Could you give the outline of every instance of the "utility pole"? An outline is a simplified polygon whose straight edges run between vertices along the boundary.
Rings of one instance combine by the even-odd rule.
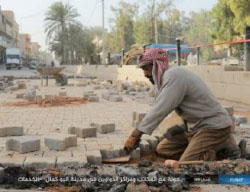
[[[102,0],[102,62],[104,65],[105,61],[105,53],[104,55],[105,49],[104,41],[105,33],[104,18],[104,0]]]
[[[244,54],[245,69],[246,71],[250,71],[250,44],[249,42],[245,42],[244,49],[245,53]],[[248,39],[250,39],[250,27],[248,26],[247,25],[245,32],[245,37],[246,41]]]
[[[153,17],[154,21],[154,27],[155,39],[155,43],[158,43],[158,34],[157,19],[157,14],[155,8],[156,10],[155,1],[156,0],[153,0],[153,15],[154,19]]]

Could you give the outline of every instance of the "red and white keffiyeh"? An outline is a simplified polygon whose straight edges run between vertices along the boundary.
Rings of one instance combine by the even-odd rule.
[[[165,71],[168,69],[169,65],[168,56],[163,50],[159,48],[154,48],[156,49],[146,49],[144,54],[141,56],[139,61],[140,63],[142,62],[149,61],[153,61],[153,70],[152,74],[155,78],[158,89],[161,87],[161,79]]]

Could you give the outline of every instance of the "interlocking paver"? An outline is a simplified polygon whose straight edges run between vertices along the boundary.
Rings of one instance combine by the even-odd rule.
[[[72,127],[68,128],[68,132],[69,134],[73,134],[77,135],[77,137],[85,138],[88,137],[96,137],[97,128],[96,130],[96,128],[86,124],[84,125],[82,126],[84,127]]]
[[[0,137],[13,136],[22,136],[23,134],[23,127],[18,127],[12,126],[14,127],[0,127]]]
[[[15,137],[11,138],[6,141],[6,149],[9,150],[18,151],[20,153],[26,153],[35,151],[39,151],[40,149],[40,139],[38,138],[29,137],[25,136],[20,136],[22,137]]]
[[[24,163],[24,167],[29,167],[42,168],[55,167],[56,161],[56,157],[41,158],[39,157],[27,157]]]
[[[57,135],[46,136],[45,139],[45,145],[50,149],[55,150],[62,151],[69,147],[72,147],[77,145],[77,139],[76,135],[68,134],[55,134]]]
[[[5,158],[0,157],[0,161],[1,165],[3,165],[5,167],[23,167],[25,159],[27,158],[23,157],[13,158],[7,157],[3,157]]]
[[[56,167],[59,168],[63,168],[72,167],[76,168],[83,167],[88,163],[87,158],[86,156],[82,156],[80,157],[57,157]]]

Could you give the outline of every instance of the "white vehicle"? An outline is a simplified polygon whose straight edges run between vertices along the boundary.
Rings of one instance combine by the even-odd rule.
[[[6,51],[6,69],[17,68],[20,70],[22,67],[21,50],[22,49],[16,48],[7,48]]]

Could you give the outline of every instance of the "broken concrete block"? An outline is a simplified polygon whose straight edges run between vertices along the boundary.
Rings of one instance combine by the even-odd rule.
[[[139,146],[142,153],[145,153],[149,151],[150,149],[150,144],[145,140],[143,140],[141,141]]]
[[[248,123],[248,121],[247,117],[238,115],[234,115],[235,119],[235,124],[237,125],[244,124]]]
[[[140,158],[140,154],[141,154],[140,148],[139,148],[135,149],[135,150],[131,152],[131,159],[139,159]]]
[[[13,136],[22,136],[23,134],[23,127],[1,127],[0,130],[0,137]]]
[[[72,147],[77,146],[77,137],[75,135],[67,134],[58,134],[54,135],[45,137],[45,144],[49,149],[53,150],[62,151],[69,147]]]
[[[59,168],[81,168],[83,167],[88,163],[87,158],[86,156],[82,156],[80,157],[57,157],[56,167]]]
[[[44,168],[55,167],[56,161],[56,157],[49,157],[45,158],[37,157],[27,157],[24,163],[24,167],[41,168],[41,169]]]
[[[115,124],[113,123],[94,123],[94,125],[97,129],[98,132],[102,134],[111,133],[109,132],[114,132],[115,130]]]
[[[250,124],[244,123],[246,124],[240,124],[240,126],[238,127],[243,128],[250,129]]]
[[[17,152],[21,153],[26,153],[35,151],[39,151],[40,149],[40,139],[31,137],[27,137],[23,136],[21,137],[17,137],[8,139],[6,142],[6,146],[7,150],[19,151]]]
[[[24,97],[24,94],[22,93],[18,93],[17,95],[16,93],[16,98],[19,99]]]
[[[230,116],[233,116],[234,112],[234,108],[231,106],[224,106],[223,108],[227,111]]]
[[[97,128],[96,130],[96,128],[89,125],[83,125],[85,126],[81,128],[75,127],[71,127],[68,129],[68,133],[70,134],[74,134],[78,136],[77,137],[85,138],[88,137],[96,137]]]
[[[120,96],[115,95],[111,95],[109,98],[109,101],[114,102],[119,102],[123,101],[123,98]]]
[[[65,91],[60,91],[58,94],[58,96],[62,97],[66,97],[67,96],[67,92]]]
[[[97,96],[89,96],[88,99],[88,101],[93,102],[99,102],[99,97]]]

